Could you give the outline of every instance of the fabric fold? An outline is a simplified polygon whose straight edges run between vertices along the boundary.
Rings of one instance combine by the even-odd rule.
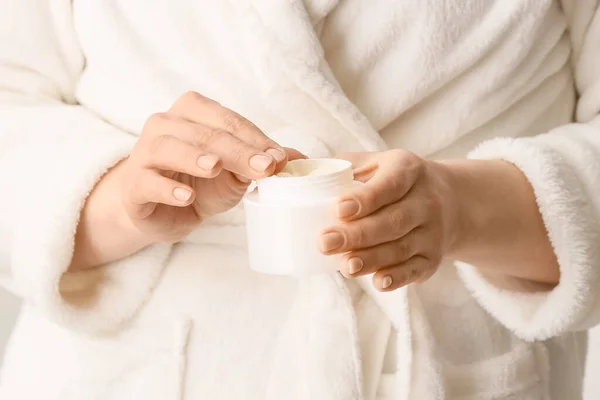
[[[357,328],[350,294],[342,277],[338,274],[305,277],[300,280],[297,295],[276,347],[276,356],[271,372],[267,395],[268,400],[290,399],[339,400],[363,400],[362,375],[358,343]]]

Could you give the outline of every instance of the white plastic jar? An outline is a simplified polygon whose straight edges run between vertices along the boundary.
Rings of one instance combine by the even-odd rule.
[[[301,276],[334,272],[339,269],[340,255],[327,256],[320,253],[317,243],[319,235],[323,229],[338,223],[336,216],[336,201],[340,195],[352,188],[354,183],[351,163],[345,160],[331,159],[305,159],[290,161],[279,175],[257,181],[257,189],[247,194],[244,198],[250,268],[258,272],[281,275]]]

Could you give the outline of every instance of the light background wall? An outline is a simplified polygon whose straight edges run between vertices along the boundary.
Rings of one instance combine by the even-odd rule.
[[[596,376],[600,370],[600,327],[592,331],[590,342],[590,351],[588,359],[588,368],[584,400],[596,400],[600,399],[600,379],[597,379]],[[17,316],[19,303],[16,298],[0,289],[0,361],[2,357],[2,351],[9,336],[12,327]]]

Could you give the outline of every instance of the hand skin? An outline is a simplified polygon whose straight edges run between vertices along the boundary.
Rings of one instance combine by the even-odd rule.
[[[391,291],[411,283],[423,282],[433,275],[444,258],[470,263],[490,275],[507,276],[531,281],[551,287],[559,282],[559,267],[538,208],[532,188],[526,178],[516,166],[501,160],[482,161],[474,160],[428,161],[402,149],[378,153],[349,153],[338,156],[352,162],[355,169],[355,179],[366,183],[339,199],[338,206],[339,225],[324,230],[319,239],[320,250],[325,254],[343,254],[340,272],[348,278],[374,273],[373,284],[379,291]]]
[[[111,169],[98,183],[87,200],[78,225],[71,270],[91,268],[124,258],[153,243],[162,242],[174,243],[182,239],[206,218],[228,210],[240,201],[251,180],[270,176],[280,171],[289,159],[304,158],[302,154],[294,150],[284,148],[271,140],[254,125],[238,114],[195,92],[188,92],[176,101],[169,111],[153,115],[148,119],[130,156]]]

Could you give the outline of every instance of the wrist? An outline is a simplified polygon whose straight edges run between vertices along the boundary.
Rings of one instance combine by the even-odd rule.
[[[515,166],[503,160],[483,160],[457,159],[438,162],[444,172],[445,180],[450,188],[449,192],[452,204],[451,213],[453,240],[446,253],[446,257],[455,260],[469,262],[473,260],[485,259],[490,253],[490,246],[507,241],[514,240],[515,232],[525,218],[519,210],[524,209],[529,195],[529,185]]]
[[[481,252],[486,247],[481,244],[489,234],[491,227],[504,228],[510,218],[504,211],[516,189],[511,183],[511,178],[515,172],[515,167],[502,160],[485,160],[456,159],[436,161],[445,186],[445,207],[449,241],[444,256],[450,259],[464,261]]]
[[[76,233],[75,247],[71,269],[85,269],[112,262],[130,255],[153,243],[151,239],[137,228],[131,220],[122,203],[120,194],[122,182],[120,170],[123,166],[124,160],[108,171],[96,185],[88,197],[82,210]]]
[[[446,254],[447,258],[468,263],[488,272],[554,285],[558,282],[560,274],[557,259],[549,239],[531,184],[522,172],[515,165],[503,160],[465,160],[440,161],[450,186],[456,207],[454,211],[455,239]]]
[[[468,240],[467,236],[472,230],[473,223],[471,214],[474,211],[472,207],[465,207],[464,193],[467,185],[468,186],[466,174],[469,166],[465,164],[464,160],[442,160],[438,161],[431,161],[431,166],[437,179],[438,192],[442,203],[442,209],[445,233],[443,250],[445,258],[451,258]]]

